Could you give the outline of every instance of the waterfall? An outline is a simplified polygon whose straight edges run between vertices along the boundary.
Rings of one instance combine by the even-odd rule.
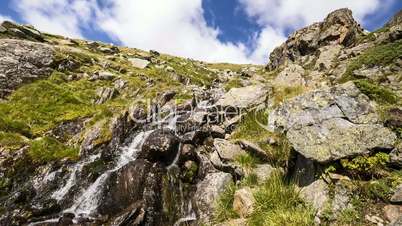
[[[77,216],[89,216],[95,213],[97,208],[101,193],[105,183],[112,172],[119,170],[130,162],[136,160],[136,155],[141,149],[142,145],[146,138],[153,132],[152,130],[145,132],[141,132],[136,136],[128,147],[124,147],[119,157],[114,168],[108,170],[98,177],[96,181],[85,190],[81,194],[78,199],[76,199],[73,205],[69,208],[63,211],[64,212],[73,213]]]
[[[84,161],[76,163],[73,167],[73,169],[68,178],[64,186],[63,186],[54,192],[52,192],[54,193],[50,196],[54,199],[58,201],[62,200],[65,196],[76,183],[77,177],[78,175],[82,170],[84,166],[93,162],[100,157],[100,154],[92,156],[87,160],[84,160]]]

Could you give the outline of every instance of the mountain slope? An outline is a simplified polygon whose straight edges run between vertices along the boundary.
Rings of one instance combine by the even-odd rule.
[[[400,222],[402,218],[401,193],[402,175],[401,171],[402,133],[402,26],[400,12],[378,32],[366,33],[354,19],[350,10],[340,9],[329,14],[325,20],[297,31],[272,52],[267,66],[249,65],[213,64],[158,53],[41,33],[32,27],[5,22],[0,27],[0,225],[201,225],[313,225],[362,225]]]

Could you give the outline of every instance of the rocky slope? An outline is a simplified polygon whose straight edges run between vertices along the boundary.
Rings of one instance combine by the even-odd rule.
[[[153,51],[149,52],[95,42],[71,39],[39,32],[32,27],[5,22],[0,27],[0,225],[319,225],[399,225],[402,221],[402,99],[402,21],[400,12],[380,30],[368,33],[355,21],[350,10],[340,9],[328,15],[325,20],[297,31],[272,52],[268,66],[213,64],[166,55]]]

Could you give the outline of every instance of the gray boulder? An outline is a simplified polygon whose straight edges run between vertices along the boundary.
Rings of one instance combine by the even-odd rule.
[[[245,151],[241,149],[239,145],[234,144],[229,141],[223,139],[217,138],[216,137],[213,144],[219,155],[221,159],[225,160],[226,161],[232,161],[236,160],[236,158],[242,155],[245,155],[246,153]]]
[[[332,88],[330,88],[314,91],[294,98],[278,107],[270,114],[268,128],[273,131],[284,132],[295,150],[307,158],[315,160],[323,163],[351,156],[367,153],[374,149],[392,149],[397,139],[396,135],[389,129],[380,124],[375,104],[371,102],[366,95],[362,94],[352,81]]]
[[[135,67],[140,69],[144,69],[151,63],[147,60],[146,60],[138,58],[130,58],[129,60],[133,67]]]
[[[102,104],[111,99],[115,96],[117,92],[115,88],[105,87],[100,87],[102,88],[98,88],[96,92],[97,96],[97,99],[95,100],[95,104]]]
[[[205,223],[210,222],[215,209],[215,204],[219,197],[230,184],[233,183],[231,174],[220,172],[215,173],[211,173],[207,174],[203,180],[197,184],[197,189],[194,197],[198,211],[200,221]]]
[[[238,88],[232,88],[230,91],[223,95],[223,97],[217,101],[216,105],[219,106],[223,107],[248,108],[262,104],[266,100],[267,96],[267,90],[264,86],[260,85],[253,85],[255,86],[250,86]]]
[[[0,98],[3,98],[22,85],[40,79],[46,78],[52,73],[52,65],[54,61],[54,51],[52,47],[46,44],[37,43],[23,40],[18,40],[0,39]]]

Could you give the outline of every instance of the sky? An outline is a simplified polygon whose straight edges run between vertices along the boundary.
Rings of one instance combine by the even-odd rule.
[[[0,20],[11,20],[19,23],[30,24],[42,31],[54,34],[64,35],[68,37],[99,41],[146,50],[156,50],[164,53],[212,62],[267,64],[270,51],[285,41],[291,33],[314,22],[322,21],[328,13],[336,9],[346,7],[352,9],[355,18],[366,30],[373,31],[381,27],[397,12],[402,9],[402,0],[396,0],[223,0],[0,0]]]

